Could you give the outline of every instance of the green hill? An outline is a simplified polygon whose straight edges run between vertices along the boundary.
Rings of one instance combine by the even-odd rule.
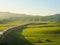
[[[49,16],[33,16],[25,14],[19,14],[7,12],[0,12],[0,22],[3,23],[1,22],[5,22],[18,21],[50,21],[55,22],[56,21],[57,22],[58,21],[59,23],[60,19],[60,14],[56,14]]]

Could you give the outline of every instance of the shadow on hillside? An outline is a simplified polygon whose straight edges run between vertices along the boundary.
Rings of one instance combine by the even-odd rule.
[[[31,25],[42,25],[47,24],[49,23],[31,23]]]
[[[30,28],[37,28],[48,27],[57,27],[55,26],[34,26],[32,27],[27,27]]]
[[[9,31],[6,31],[5,33],[8,33],[8,34],[3,34],[3,36],[2,37],[5,37],[1,39],[0,45],[34,45],[30,42],[22,35],[23,29],[25,29],[28,24],[26,25],[19,26],[15,28],[12,28],[8,30],[12,30],[12,31],[10,31],[10,32]],[[9,32],[9,33],[8,32]]]
[[[56,34],[60,34],[60,30],[54,30],[56,31],[52,31],[51,33]]]

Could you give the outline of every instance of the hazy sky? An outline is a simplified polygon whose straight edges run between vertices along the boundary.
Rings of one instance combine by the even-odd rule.
[[[60,13],[60,0],[0,0],[0,13],[1,11],[4,12],[12,12],[25,14],[40,15],[49,15],[53,14]]]

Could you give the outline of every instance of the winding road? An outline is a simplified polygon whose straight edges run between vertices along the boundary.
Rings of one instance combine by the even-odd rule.
[[[3,34],[2,36],[1,34],[0,40],[0,44],[3,45],[34,45],[32,43],[27,40],[24,36],[25,35],[22,35],[23,28],[24,30],[27,26],[28,25],[32,23],[24,23],[26,24],[22,24],[17,26],[11,27],[7,29],[6,30]],[[17,34],[18,32],[19,34],[20,35]],[[19,36],[19,37],[18,38],[18,36]]]

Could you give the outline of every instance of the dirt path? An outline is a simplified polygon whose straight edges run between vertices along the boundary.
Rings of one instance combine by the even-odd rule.
[[[29,25],[29,23],[27,24],[24,24],[17,26],[7,29],[7,31],[3,33],[3,34],[0,38],[0,44],[3,45],[34,45],[26,39],[24,37],[22,34],[23,29],[25,29],[27,25]],[[19,33],[20,33],[19,35],[19,39],[17,36],[16,32]],[[14,34],[15,34],[15,35],[14,36]]]

